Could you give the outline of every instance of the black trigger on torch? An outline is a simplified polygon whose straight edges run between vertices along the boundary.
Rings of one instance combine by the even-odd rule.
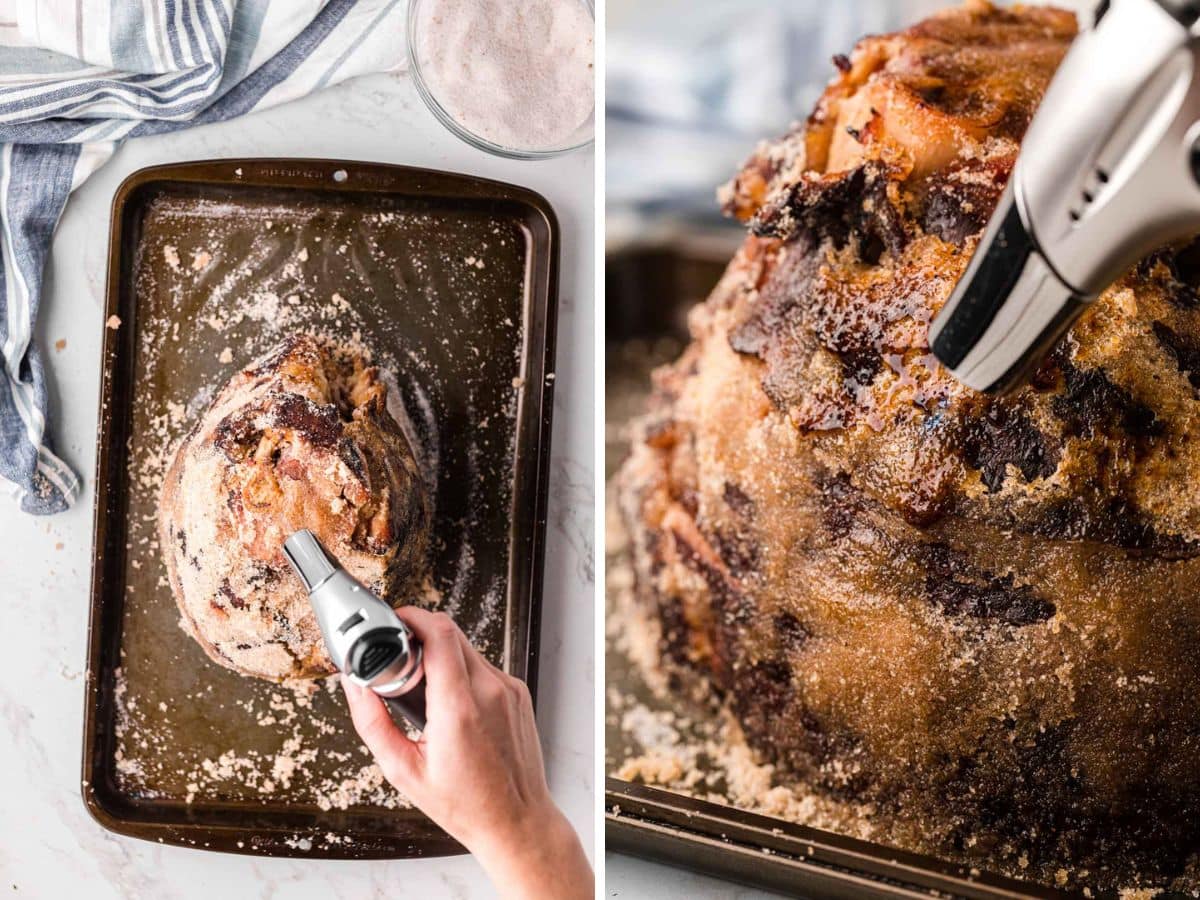
[[[961,294],[956,305],[949,313],[931,347],[938,359],[950,369],[957,368],[984,335],[1009,296],[1021,274],[1030,255],[1037,250],[1021,219],[1016,202],[1011,201],[993,238],[986,247],[979,248],[956,292]]]

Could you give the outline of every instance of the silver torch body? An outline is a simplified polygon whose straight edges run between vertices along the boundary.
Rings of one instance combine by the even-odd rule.
[[[1200,232],[1200,39],[1197,35],[1200,2],[1189,0],[1108,0],[1097,5],[1091,28],[1078,35],[1054,77],[1026,135],[1006,189],[963,277],[930,328],[930,347],[964,384],[982,391],[1003,392],[1018,387],[1092,300],[1148,252]]]
[[[311,531],[304,529],[292,534],[284,544],[283,552],[307,589],[330,659],[344,676],[376,693],[418,730],[425,728],[425,688],[422,645],[410,629],[389,605],[357,581],[331,558]]]

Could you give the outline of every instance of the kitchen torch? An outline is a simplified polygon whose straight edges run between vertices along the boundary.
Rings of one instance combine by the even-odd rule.
[[[1028,130],[1006,189],[962,279],[930,329],[930,345],[936,356],[968,387],[999,393],[1017,388],[1099,292],[1151,250],[1195,235],[1200,228],[1200,0],[1104,0],[1095,7],[1094,27],[1079,34],[1055,75]]]
[[[417,729],[425,730],[426,704],[422,644],[389,605],[357,581],[331,558],[311,531],[304,529],[291,534],[282,550],[308,592],[329,656],[343,676],[373,691]]]

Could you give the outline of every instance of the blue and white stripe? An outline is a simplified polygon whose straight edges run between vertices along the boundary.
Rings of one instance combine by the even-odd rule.
[[[79,493],[79,479],[52,450],[47,431],[47,398],[42,355],[33,338],[45,265],[55,228],[71,191],[108,159],[121,139],[225,120],[286,101],[361,74],[392,70],[403,64],[403,3],[393,0],[0,0],[0,367],[0,484],[8,483],[28,513],[49,514],[68,508]]]

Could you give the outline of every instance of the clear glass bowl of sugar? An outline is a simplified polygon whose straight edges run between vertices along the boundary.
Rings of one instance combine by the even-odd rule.
[[[594,139],[594,6],[590,0],[410,0],[406,34],[409,68],[417,91],[434,116],[452,133],[477,148],[499,156],[516,159],[541,159],[554,157],[590,146]]]

